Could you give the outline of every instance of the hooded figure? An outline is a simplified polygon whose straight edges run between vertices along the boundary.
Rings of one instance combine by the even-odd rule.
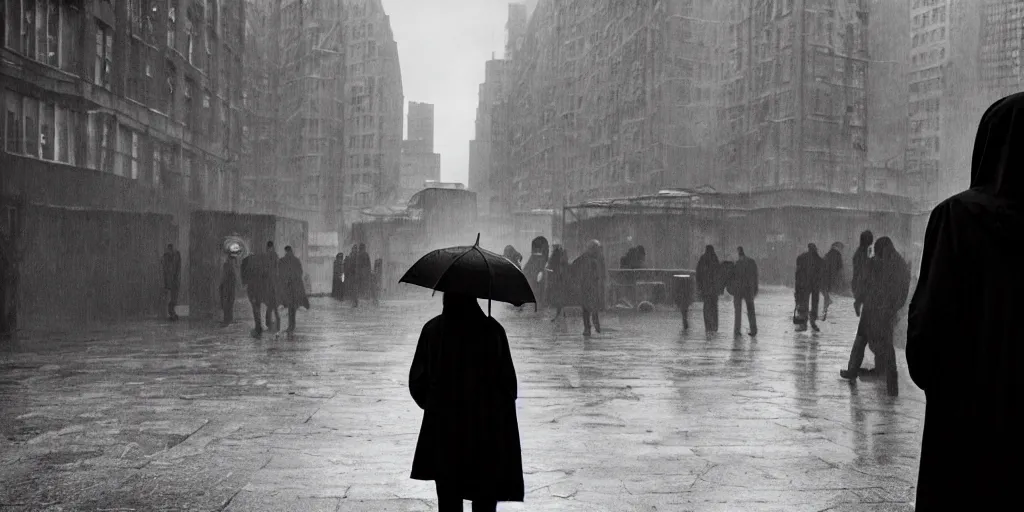
[[[799,332],[806,331],[808,319],[811,329],[815,332],[820,331],[816,324],[820,295],[819,297],[823,261],[818,253],[816,245],[812,243],[807,246],[808,250],[796,259],[795,286],[795,295],[797,316],[801,321],[795,329]],[[810,308],[807,307],[810,301]]]
[[[572,262],[570,269],[576,293],[576,303],[581,306],[584,325],[583,336],[591,336],[591,319],[596,332],[601,333],[599,314],[605,307],[605,297],[606,269],[604,257],[600,241],[592,240],[587,243],[586,251]]]
[[[556,320],[561,313],[563,307],[570,304],[572,283],[570,273],[570,264],[566,253],[562,245],[555,243],[546,268],[546,299],[550,305],[556,308],[556,313],[552,320]]]
[[[918,284],[909,308],[906,354],[910,376],[927,397],[916,504],[917,512],[940,510],[996,510],[1017,500],[1020,481],[1017,469],[1024,454],[1024,437],[1020,436],[1021,413],[1024,409],[1024,385],[1019,367],[1022,359],[1020,316],[1024,308],[1024,267],[1020,260],[1021,239],[1024,234],[1024,133],[1024,94],[1018,93],[996,102],[982,116],[973,151],[970,189],[947,199],[933,209],[926,229]]]
[[[544,276],[548,258],[548,244],[546,239],[542,236],[534,239],[531,245],[531,255],[526,264],[523,268],[523,272],[527,278],[536,299],[538,308],[544,307],[545,283]]]
[[[301,262],[294,254],[291,246],[285,246],[285,256],[278,261],[278,270],[280,303],[288,310],[289,325],[286,332],[294,333],[296,325],[296,312],[299,307],[303,307],[308,310],[310,305],[305,290],[303,279],[303,272]]]
[[[704,253],[699,259],[696,271],[697,288],[703,302],[703,314],[706,332],[716,332],[718,328],[718,299],[721,292],[719,288],[719,279],[720,265],[713,245],[707,245]]]
[[[862,292],[863,300],[862,312],[857,333],[864,338],[859,350],[855,349],[846,373],[851,379],[855,378],[864,355],[863,344],[868,345],[876,356],[876,370],[884,374],[889,395],[898,396],[897,370],[893,338],[893,332],[899,311],[905,303],[909,292],[909,269],[905,261],[898,253],[888,237],[881,237],[875,244],[875,256],[868,262],[866,270],[867,274]]]
[[[860,244],[856,250],[853,257],[853,268],[851,286],[851,291],[855,300],[854,305],[856,314],[859,315],[862,301],[858,298],[864,286],[865,275],[864,268],[870,257],[870,250],[874,240],[873,233],[868,230],[864,230],[860,236]]]
[[[280,319],[277,310],[278,305],[277,290],[277,266],[278,258],[272,241],[267,241],[266,253],[249,255],[241,261],[241,278],[251,305],[255,324],[252,333],[254,337],[259,337],[263,331],[261,320],[261,304],[266,306],[265,322],[268,330],[277,331],[280,326]]]
[[[411,479],[435,481],[441,511],[462,510],[463,499],[473,500],[473,509],[494,511],[498,501],[524,501],[524,483],[520,439],[516,415],[517,379],[505,330],[496,320],[484,314],[475,298],[445,292],[443,312],[425,324],[418,342],[410,371],[409,386],[412,397],[424,412],[411,473]]]
[[[522,255],[511,245],[507,245],[504,249],[503,256],[514,264],[521,269]]]

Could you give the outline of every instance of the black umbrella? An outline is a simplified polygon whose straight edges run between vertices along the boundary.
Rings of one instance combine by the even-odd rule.
[[[399,281],[431,289],[435,291],[458,293],[488,300],[488,313],[490,316],[490,301],[494,300],[511,304],[518,307],[526,303],[537,303],[527,279],[515,264],[503,256],[480,248],[478,233],[476,243],[472,246],[461,246],[435,250],[420,258],[402,277]]]

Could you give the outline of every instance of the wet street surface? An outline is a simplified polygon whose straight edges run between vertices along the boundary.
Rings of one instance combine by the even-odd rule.
[[[0,345],[0,510],[436,511],[433,483],[408,479],[422,413],[407,392],[408,371],[421,325],[440,311],[440,295],[434,299],[352,307],[327,299],[314,299],[312,312],[299,311],[299,333],[292,338],[249,338],[250,323],[240,302],[234,325],[149,321],[67,335],[30,334],[16,344]],[[883,380],[843,381],[837,373],[846,365],[856,323],[850,299],[838,299],[820,334],[793,333],[791,291],[767,290],[757,299],[759,336],[732,337],[732,298],[721,300],[720,334],[704,334],[699,303],[690,308],[691,330],[683,334],[678,312],[604,314],[601,333],[584,340],[579,315],[550,323],[551,313],[515,312],[501,303],[492,310],[508,331],[519,382],[518,410],[527,491],[525,504],[499,503],[499,510],[560,511],[911,511],[925,396],[908,378],[903,351],[899,349],[900,397],[887,397]]]

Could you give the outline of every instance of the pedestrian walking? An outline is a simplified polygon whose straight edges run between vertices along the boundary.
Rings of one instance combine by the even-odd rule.
[[[866,278],[865,267],[871,256],[871,248],[874,241],[873,233],[869,230],[865,230],[860,235],[859,245],[854,254],[853,259],[853,268],[851,284],[851,291],[854,297],[854,302],[855,314],[860,315],[861,302],[858,298],[861,294],[864,282]]]
[[[351,249],[349,256],[345,259],[344,266],[345,292],[351,300],[353,308],[357,308],[359,304],[359,299],[362,292],[359,277],[360,272],[359,267],[359,244],[354,244]]]
[[[542,309],[545,305],[545,269],[547,265],[548,255],[548,244],[546,239],[542,236],[534,239],[531,244],[531,255],[523,269],[523,272],[529,282],[537,300],[537,308]]]
[[[1020,142],[1024,133],[1024,94],[1017,93],[995,102],[982,116],[974,146],[969,189],[945,200],[932,210],[926,229],[917,286],[909,307],[906,355],[910,377],[925,393],[927,398],[916,500],[917,512],[941,510],[997,510],[1019,500],[1019,467],[1024,451],[1024,439],[1020,434],[1020,419],[1024,404],[1021,375],[1021,313],[1024,309],[1024,267],[1020,258],[1021,238],[1024,233],[1024,174],[1020,173],[1024,150]]]
[[[796,315],[794,321],[797,326],[795,331],[800,332],[806,331],[809,323],[811,328],[815,333],[820,331],[817,325],[820,288],[823,260],[819,255],[815,244],[809,243],[807,251],[799,256],[796,261],[795,286]]]
[[[278,281],[277,274],[277,266],[278,258],[272,241],[267,241],[265,253],[249,255],[241,262],[241,275],[252,310],[254,322],[253,337],[259,338],[264,330],[261,317],[261,307],[266,306],[265,320],[268,331],[277,332],[280,328],[280,321],[276,286]]]
[[[734,266],[732,281],[733,290],[732,291],[734,307],[734,335],[741,335],[742,305],[746,305],[749,327],[749,336],[757,336],[757,330],[756,315],[754,305],[754,299],[758,293],[758,272],[756,262],[745,255],[743,247],[737,247],[738,259]]]
[[[288,313],[289,325],[286,332],[290,334],[295,333],[297,311],[300,306],[308,310],[310,306],[303,281],[303,271],[301,262],[294,254],[292,246],[285,246],[285,256],[278,261],[278,268],[280,303],[286,308]]]
[[[719,286],[719,280],[720,264],[713,246],[707,245],[704,253],[699,259],[696,271],[697,286],[703,302],[703,317],[706,332],[718,332],[718,300],[721,293]]]
[[[233,321],[233,311],[236,300],[235,294],[237,286],[236,270],[237,260],[235,253],[228,253],[222,266],[221,277],[219,285],[219,294],[222,311],[222,321],[223,325],[230,325]]]
[[[331,297],[337,300],[343,300],[344,296],[344,253],[338,252],[333,263],[332,274],[332,284]]]
[[[571,274],[573,278],[577,302],[581,306],[584,326],[583,336],[587,337],[591,336],[591,325],[597,333],[601,333],[599,313],[605,308],[606,267],[601,245],[598,240],[592,240],[587,243],[586,251],[571,263]]]
[[[839,291],[841,282],[843,265],[841,251],[845,245],[838,241],[833,243],[829,251],[823,259],[822,279],[821,290],[824,302],[823,307],[822,317],[823,322],[827,317],[832,300],[831,293]]]
[[[443,312],[424,326],[416,348],[409,379],[410,393],[417,404],[424,412],[410,478],[435,482],[440,512],[462,512],[463,500],[472,500],[474,511],[495,511],[498,501],[523,502],[524,486],[520,439],[516,414],[517,380],[505,329],[495,320],[485,315],[474,297],[447,292],[443,296]]]
[[[179,317],[176,312],[177,300],[180,287],[181,259],[180,252],[176,250],[172,244],[168,244],[162,258],[163,281],[164,289],[167,295],[167,311],[168,319],[175,322]]]
[[[869,347],[875,355],[875,371],[885,376],[888,393],[892,396],[898,395],[896,356],[893,341],[893,331],[898,320],[898,313],[905,303],[909,294],[910,278],[909,269],[905,261],[897,252],[889,237],[881,237],[875,244],[875,254],[866,265],[862,292],[863,304],[858,329],[858,337],[854,345],[846,371],[841,373],[841,377],[854,381],[862,373],[861,366],[865,353],[865,347]]]
[[[570,303],[572,284],[569,259],[562,244],[555,244],[546,267],[547,280],[546,291],[546,299],[550,305],[556,309],[555,316],[550,321],[554,322],[562,313],[562,309]]]

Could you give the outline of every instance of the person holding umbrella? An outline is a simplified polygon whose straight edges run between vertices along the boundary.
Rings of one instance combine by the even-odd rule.
[[[435,481],[440,512],[461,512],[464,500],[472,500],[474,511],[495,511],[498,501],[523,502],[524,485],[520,439],[516,415],[517,381],[507,336],[503,327],[489,315],[491,299],[518,305],[535,301],[527,279],[509,259],[479,248],[479,235],[475,246],[441,249],[427,254],[409,269],[400,281],[444,292],[442,313],[427,322],[421,333],[410,370],[409,382],[410,394],[424,413],[413,462],[411,479]],[[488,315],[484,315],[477,298],[488,298]]]

